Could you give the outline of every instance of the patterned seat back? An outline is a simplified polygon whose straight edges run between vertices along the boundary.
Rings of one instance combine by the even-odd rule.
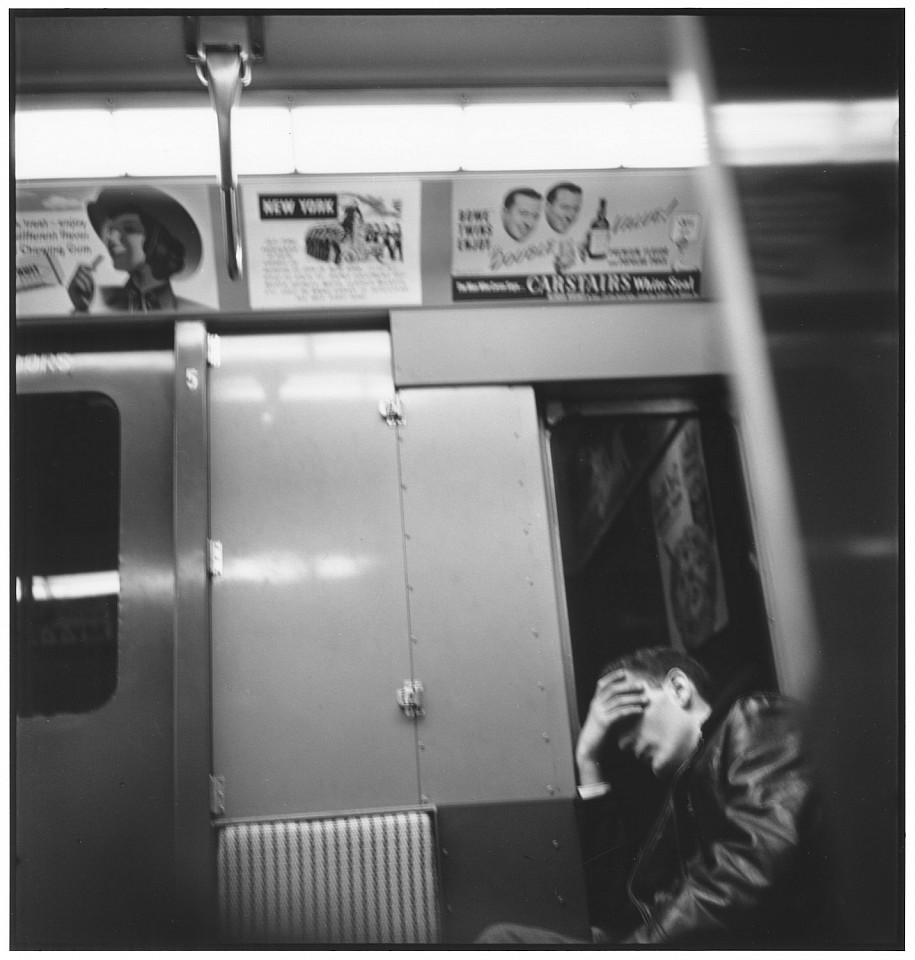
[[[229,943],[377,943],[381,944],[434,943],[440,940],[439,886],[432,811],[406,811],[327,818],[226,824],[219,828],[218,846],[219,910],[222,939]]]

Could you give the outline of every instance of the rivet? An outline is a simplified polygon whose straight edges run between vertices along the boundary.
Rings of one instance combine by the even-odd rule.
[[[543,735],[542,733],[542,739],[546,742],[550,742],[550,738],[548,734],[544,733]]]
[[[537,687],[541,690],[545,690],[545,686],[543,682],[538,681],[537,683]]]
[[[559,849],[560,845],[559,841],[554,839],[552,842],[552,846],[557,849]]]
[[[531,633],[533,637],[537,638],[539,637],[539,633],[536,629],[532,628]]]
[[[548,784],[546,788],[548,793],[552,796],[555,792],[555,788],[552,785]]]

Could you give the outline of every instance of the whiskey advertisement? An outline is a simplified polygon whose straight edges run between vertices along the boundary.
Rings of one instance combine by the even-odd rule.
[[[605,174],[578,174],[539,176],[519,174],[498,178],[455,180],[452,193],[452,292],[454,301],[505,300],[532,300],[563,303],[614,300],[697,299],[701,292],[701,265],[706,219],[696,179],[690,172],[658,174],[636,171]]]
[[[416,305],[421,302],[420,244],[420,190],[419,181],[390,181],[330,182],[308,178],[286,179],[242,184],[242,207],[250,301],[253,309]]]

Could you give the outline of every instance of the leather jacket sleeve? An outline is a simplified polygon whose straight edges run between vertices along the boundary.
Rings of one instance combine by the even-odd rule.
[[[682,867],[679,881],[655,900],[648,922],[634,931],[626,941],[632,943],[661,943],[693,940],[745,929],[789,886],[800,840],[800,827],[810,795],[810,768],[800,740],[800,730],[778,700],[760,699],[740,702],[731,713],[720,738],[697,765],[696,774],[709,774],[709,787],[717,792],[714,830],[700,823],[698,849]]]

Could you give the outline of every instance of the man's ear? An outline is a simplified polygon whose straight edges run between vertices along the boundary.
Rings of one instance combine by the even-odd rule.
[[[666,679],[671,686],[676,700],[682,708],[687,709],[693,701],[694,693],[694,688],[692,682],[686,674],[680,668],[672,668],[668,673]]]

